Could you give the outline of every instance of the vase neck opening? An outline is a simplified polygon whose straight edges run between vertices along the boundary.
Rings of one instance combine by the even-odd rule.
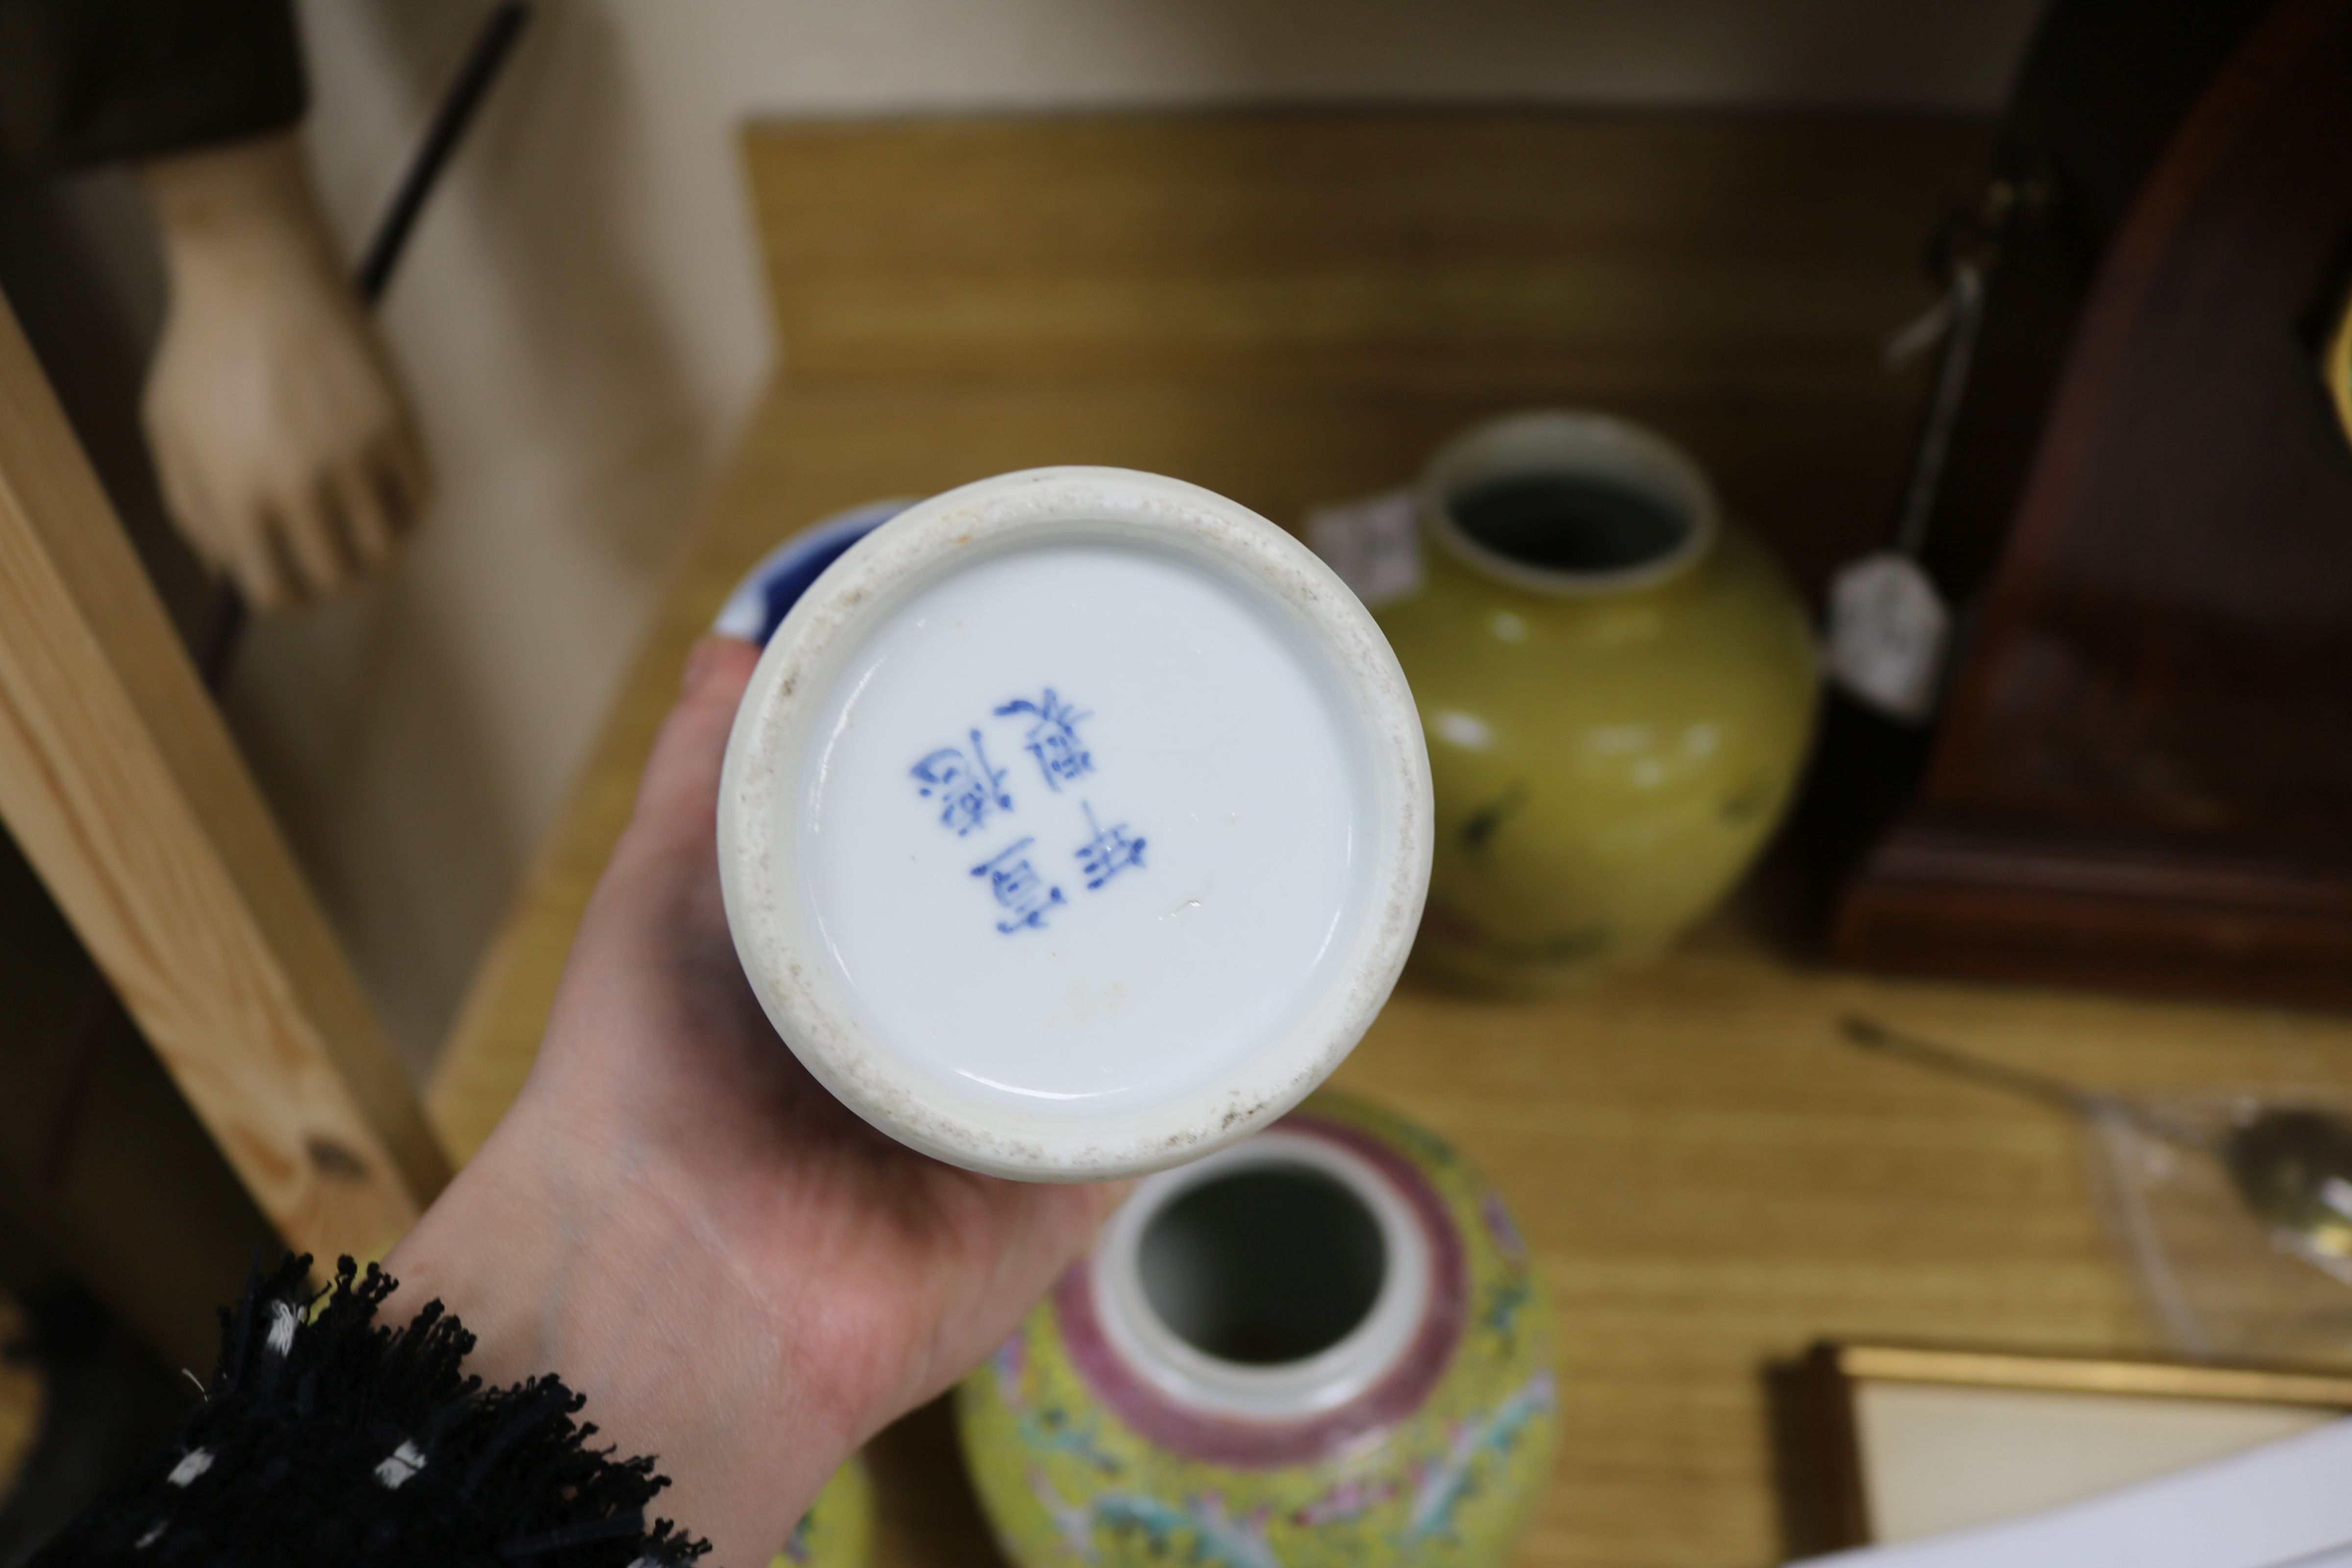
[[[1484,575],[1534,592],[1572,595],[1622,592],[1658,584],[1685,571],[1709,550],[1719,525],[1716,500],[1706,476],[1681,449],[1644,428],[1603,415],[1539,413],[1507,416],[1475,428],[1439,452],[1421,483],[1420,506],[1424,523],[1451,554]]]

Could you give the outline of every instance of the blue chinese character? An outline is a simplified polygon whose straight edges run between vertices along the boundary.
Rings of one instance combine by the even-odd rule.
[[[1000,932],[1010,934],[1025,926],[1043,930],[1045,913],[1051,908],[1067,903],[1059,887],[1046,885],[1024,853],[1034,841],[1033,837],[1024,837],[994,857],[972,868],[971,875],[987,878],[997,902],[1012,914],[996,924]]]
[[[958,748],[941,748],[923,757],[908,771],[919,784],[919,795],[928,799],[937,795],[943,801],[940,821],[964,837],[983,825],[991,808],[1011,810],[1013,798],[1001,787],[1004,771],[993,769],[987,763],[979,730],[971,731],[971,748],[978,767],[971,765]]]
[[[1050,787],[1058,793],[1064,782],[1071,782],[1094,770],[1092,759],[1076,734],[1076,725],[1091,713],[1075,710],[1048,687],[1041,702],[1018,698],[994,710],[996,716],[1008,717],[1024,712],[1035,717],[1027,732],[1026,749],[1035,757]]]
[[[1073,853],[1081,862],[1088,889],[1098,889],[1114,875],[1129,867],[1142,867],[1142,854],[1148,840],[1129,836],[1124,823],[1106,828],[1100,826],[1089,804],[1081,802],[1094,837]]]

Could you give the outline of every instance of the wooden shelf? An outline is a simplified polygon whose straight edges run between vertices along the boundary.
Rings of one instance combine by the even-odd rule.
[[[1596,402],[1654,422],[1689,446],[1808,580],[1877,537],[1899,478],[1917,389],[1878,368],[1877,339],[1927,300],[1915,258],[1943,199],[1971,183],[1982,129],[1912,120],[1351,113],[760,126],[746,138],[790,374],[764,400],[671,585],[576,792],[484,967],[433,1087],[430,1113],[458,1158],[480,1143],[526,1073],[573,928],[620,826],[685,654],[738,576],[774,542],[841,507],[1044,462],[1122,463],[1195,479],[1295,528],[1307,506],[1401,483],[1444,434],[1496,407]],[[2076,1130],[2047,1111],[1858,1054],[1838,1043],[1834,1021],[1851,1009],[2088,1081],[2132,1089],[2258,1080],[2352,1087],[2352,1021],[2313,1016],[1899,981],[1826,972],[1775,944],[1761,899],[1749,898],[1655,966],[1555,1002],[1466,1000],[1411,976],[1338,1081],[1404,1108],[1475,1156],[1516,1207],[1561,1312],[1563,1437],[1557,1477],[1517,1561],[1526,1565],[1756,1563],[1814,1545],[1794,1445],[1774,1443],[1770,1372],[1821,1337],[1948,1339],[2095,1352],[2153,1343],[2099,1232]],[[992,1563],[937,1406],[877,1444],[885,1565]]]

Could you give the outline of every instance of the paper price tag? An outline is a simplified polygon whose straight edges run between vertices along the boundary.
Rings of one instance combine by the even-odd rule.
[[[1423,570],[1413,497],[1410,489],[1399,489],[1358,500],[1315,509],[1307,515],[1306,525],[1308,545],[1324,560],[1368,607],[1408,595],[1421,587]]]
[[[1891,716],[1915,723],[1927,721],[1935,709],[1951,624],[1951,615],[1923,570],[1909,556],[1882,552],[1843,567],[1831,584],[1827,665],[1832,678],[1854,696]]]

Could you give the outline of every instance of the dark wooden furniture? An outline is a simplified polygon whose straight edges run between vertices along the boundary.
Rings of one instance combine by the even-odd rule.
[[[2319,372],[2326,333],[2343,292],[2352,219],[2352,3],[2288,0],[2267,16],[2200,97],[2158,163],[2105,260],[2079,325],[1922,791],[1863,862],[1835,910],[1832,952],[1842,961],[1905,970],[2352,1005],[2352,455]]]

